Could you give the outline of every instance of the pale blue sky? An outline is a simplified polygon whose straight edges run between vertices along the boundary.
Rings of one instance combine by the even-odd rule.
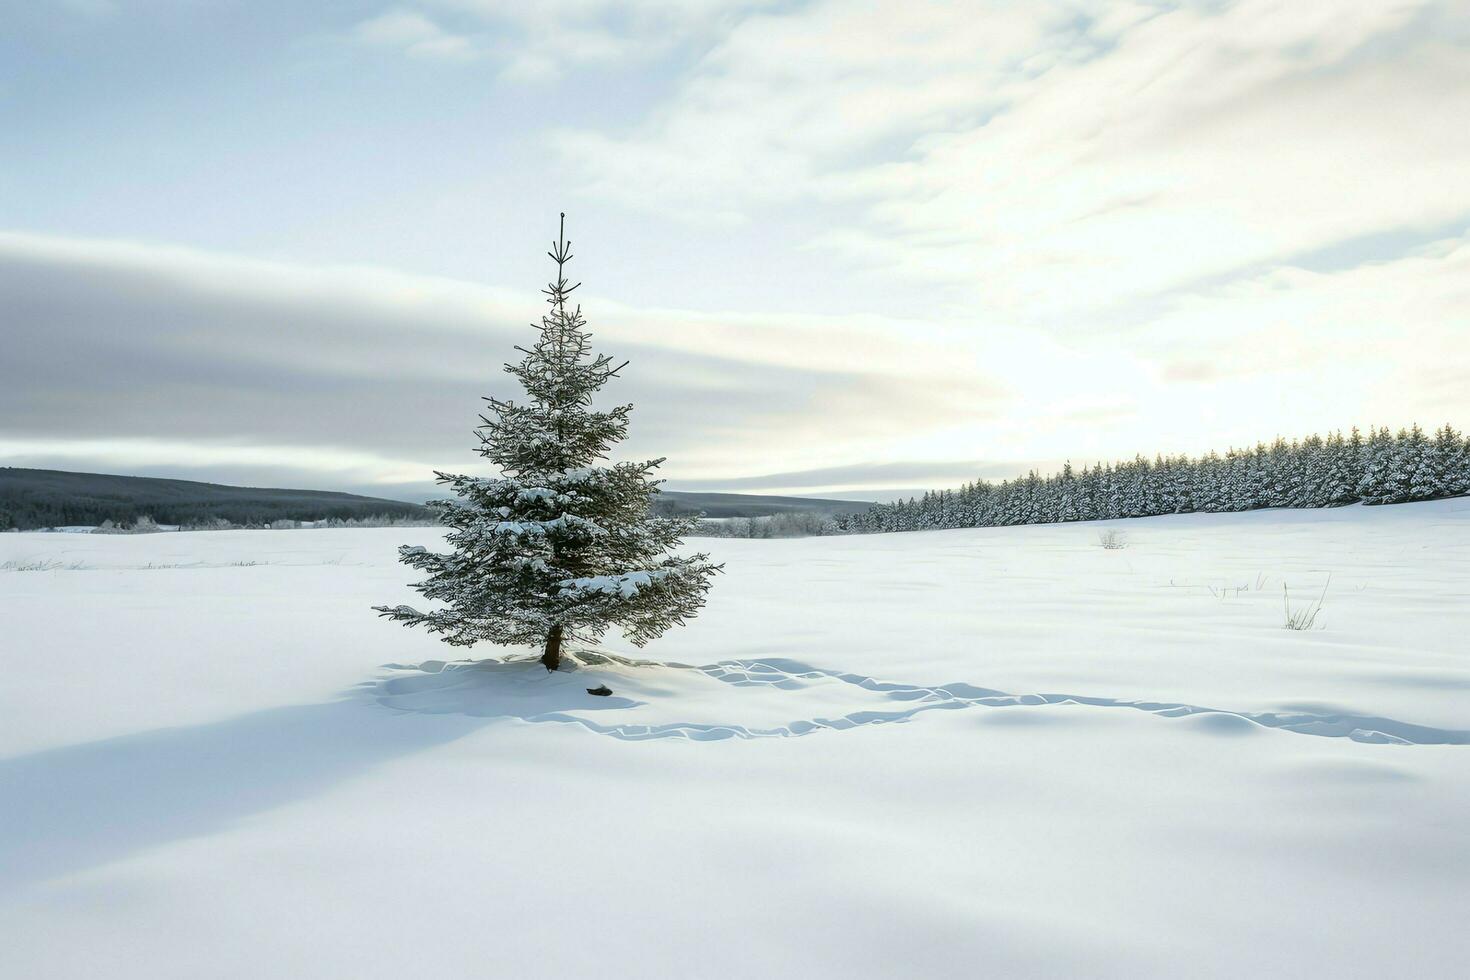
[[[399,4],[83,0],[0,3],[0,463],[352,488],[418,485],[429,469],[473,467],[467,434],[480,394],[505,391],[498,365],[534,316],[557,211],[568,210],[586,311],[601,344],[634,360],[623,393],[638,404],[630,453],[668,454],[672,486],[817,493],[947,483],[1058,462],[1201,450],[1352,424],[1470,424],[1470,180],[1470,13],[1453,2],[1231,3],[810,3],[409,0]]]

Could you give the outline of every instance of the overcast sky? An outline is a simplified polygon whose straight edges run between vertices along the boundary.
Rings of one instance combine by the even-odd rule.
[[[633,362],[608,395],[637,404],[627,456],[666,455],[671,487],[816,494],[944,485],[1056,464],[1213,449],[1355,425],[1470,424],[1470,5],[1448,2],[929,3],[536,0],[332,0],[0,0],[0,463],[412,495],[434,469],[478,471],[470,430],[482,394],[510,394],[501,365],[538,315],[558,210],[566,210],[584,308],[601,349]]]

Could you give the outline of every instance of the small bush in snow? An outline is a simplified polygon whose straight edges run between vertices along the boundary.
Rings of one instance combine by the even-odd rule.
[[[157,533],[163,530],[150,515],[141,515],[130,525],[119,526],[109,519],[104,521],[93,529],[92,533],[99,534],[138,534]]]
[[[1100,546],[1107,550],[1121,550],[1127,547],[1125,535],[1120,531],[1112,529],[1099,532],[1098,537]]]
[[[218,517],[214,517],[197,522],[184,524],[181,529],[188,531],[215,530],[227,530],[236,528],[235,524],[226,519]]]

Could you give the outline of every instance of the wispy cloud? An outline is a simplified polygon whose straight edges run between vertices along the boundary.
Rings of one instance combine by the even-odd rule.
[[[360,40],[401,49],[414,56],[451,59],[488,58],[495,60],[504,79],[521,82],[555,81],[571,70],[593,67],[645,64],[684,44],[712,42],[716,31],[772,0],[547,0],[535,3],[494,0],[422,0],[417,5],[394,8],[359,24],[352,33]],[[440,25],[446,22],[454,25],[453,32]]]
[[[588,161],[585,178],[594,192],[632,205],[698,215],[747,217],[762,205],[845,194],[841,175],[876,152],[902,152],[921,135],[983,120],[1004,105],[1012,82],[1042,69],[1078,33],[1068,6],[1061,4],[1010,5],[891,2],[868,4],[823,2],[746,18],[730,29],[661,108],[639,126],[621,135],[588,130],[557,133],[554,141],[569,160]]]
[[[1045,468],[1056,461],[1035,462],[963,460],[911,460],[856,463],[840,466],[772,473],[711,481],[683,480],[672,483],[671,488],[695,491],[719,491],[819,495],[826,492],[856,492],[869,489],[886,489],[899,485],[931,488],[957,485],[983,478],[1008,479],[1037,466]]]
[[[662,213],[740,221],[797,201],[839,208],[834,226],[813,241],[878,274],[949,286],[956,300],[1040,323],[1098,317],[1141,298],[1365,235],[1440,226],[1448,217],[1470,215],[1470,182],[1456,179],[1470,164],[1470,14],[1463,6],[1422,0],[1311,5],[1248,0],[1228,5],[956,4],[903,1],[883,4],[821,3],[745,20],[734,28],[654,114],[628,132],[562,131],[552,138],[573,165],[584,160],[588,193]]]
[[[352,32],[354,38],[364,44],[400,50],[410,57],[449,61],[464,61],[474,59],[478,54],[474,40],[468,36],[451,33],[424,14],[415,10],[398,9],[388,11],[357,24]]]

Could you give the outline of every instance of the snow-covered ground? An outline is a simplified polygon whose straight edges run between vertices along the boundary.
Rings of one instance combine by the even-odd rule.
[[[0,537],[0,794],[0,976],[21,978],[502,977],[1133,977],[1465,977],[1470,946],[1470,499],[1420,504],[844,538],[697,541],[727,564],[702,616],[640,654],[687,667],[604,665],[552,676],[522,665],[439,665],[464,653],[374,617],[369,605],[412,600],[395,545],[436,542],[431,528]],[[1317,630],[1284,629],[1283,583],[1295,608],[1315,602],[1331,574]],[[1127,548],[1099,547],[1103,527],[1122,528]]]

